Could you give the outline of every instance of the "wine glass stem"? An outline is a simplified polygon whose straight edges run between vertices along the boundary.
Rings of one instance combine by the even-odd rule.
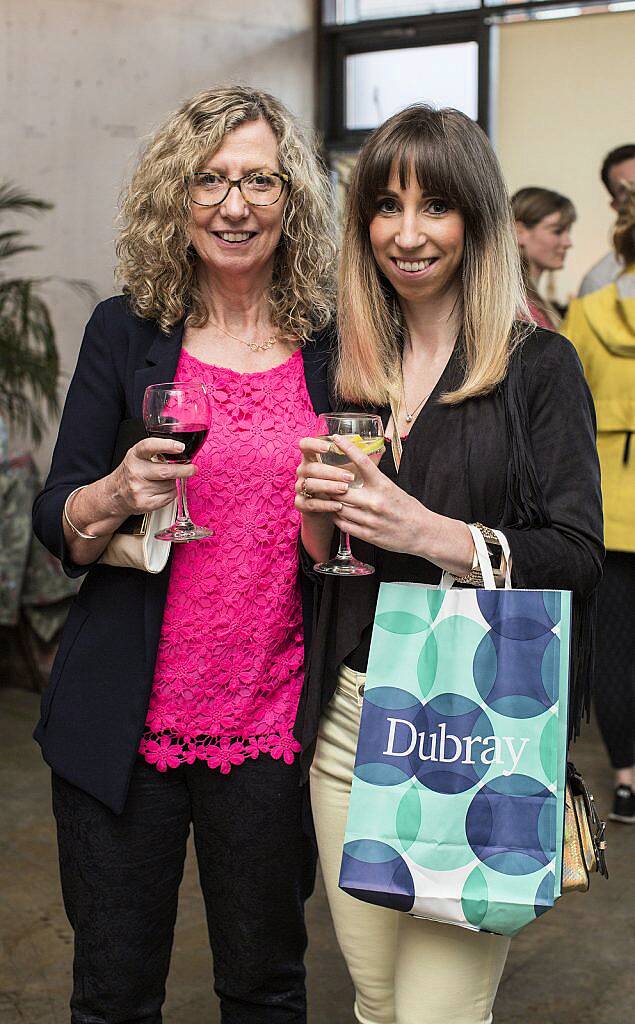
[[[192,526],[187,501],[187,483],[186,478],[177,478],[176,482],[178,499],[177,508],[177,516],[176,523],[180,526]]]
[[[340,534],[338,551],[336,558],[341,559],[348,560],[352,558],[352,554],[350,546],[350,539],[348,533],[340,530]]]

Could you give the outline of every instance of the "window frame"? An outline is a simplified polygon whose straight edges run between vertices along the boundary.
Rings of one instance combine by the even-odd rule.
[[[370,129],[351,130],[346,127],[346,57],[359,53],[470,42],[476,42],[478,47],[478,111],[477,122],[490,135],[491,60],[490,29],[503,22],[521,17],[529,21],[541,12],[575,9],[581,13],[612,13],[610,3],[600,3],[596,0],[527,0],[492,6],[480,0],[480,7],[463,11],[401,16],[339,24],[335,22],[337,0],[320,0],[318,14],[317,52],[318,86],[317,95],[318,123],[327,151],[345,153],[359,149],[370,133]]]
[[[376,20],[346,25],[322,25],[320,55],[319,124],[328,148],[343,151],[359,148],[370,133],[369,129],[347,129],[346,124],[346,58],[352,55],[369,52],[475,42],[478,46],[478,122],[487,131],[489,100],[489,32],[485,29],[478,8],[471,11]]]

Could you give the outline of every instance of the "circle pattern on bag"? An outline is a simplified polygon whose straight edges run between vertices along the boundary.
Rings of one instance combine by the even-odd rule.
[[[367,902],[407,912],[412,908],[414,900],[414,882],[408,866],[402,856],[391,847],[384,843],[372,840],[359,840],[345,844],[342,859],[342,876],[353,873],[356,880],[355,890],[347,889],[350,893]]]
[[[469,699],[455,693],[446,693],[440,695],[421,707],[413,722],[417,735],[417,743],[409,758],[411,771],[421,784],[438,793],[456,794],[470,790],[484,776],[488,769],[484,739],[492,734],[491,722],[479,706]]]
[[[512,935],[553,905],[557,864],[559,763],[564,759],[565,729],[560,726],[558,698],[568,669],[570,595],[523,591],[422,591],[414,602],[411,586],[382,584],[371,650],[340,886],[367,901],[482,930]]]
[[[555,624],[540,593],[506,592],[506,616],[502,614],[501,595],[496,592],[478,591],[478,605],[490,628],[484,635],[476,651],[473,664],[474,681],[480,695],[487,706],[501,714],[521,718],[531,718],[539,715],[552,706],[557,696],[558,668],[560,661],[560,640],[553,630]],[[521,603],[513,600],[519,596],[526,599]]]
[[[472,849],[481,862],[493,870],[506,875],[523,875],[532,873],[549,863],[553,855],[553,833],[555,829],[556,800],[554,795],[536,780],[522,775],[495,778],[476,793],[467,812],[466,823],[466,837]],[[509,849],[511,835],[515,849]]]
[[[400,733],[405,732],[410,739],[415,720],[421,709],[421,702],[409,692],[393,687],[376,687],[364,697],[364,716],[370,724],[359,736],[354,775],[368,783],[379,786],[392,786],[401,784],[413,776],[407,756],[400,753],[399,743],[401,739]],[[390,737],[390,725],[387,721],[388,716],[400,720],[400,724],[394,727],[395,751],[393,755],[378,750],[374,737],[385,731],[387,741]]]

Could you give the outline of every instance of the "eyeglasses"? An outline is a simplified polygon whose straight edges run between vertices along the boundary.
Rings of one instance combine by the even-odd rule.
[[[288,174],[264,171],[252,172],[238,179],[230,179],[223,175],[210,171],[195,172],[186,180],[189,196],[196,205],[208,207],[219,205],[225,200],[233,187],[238,187],[245,202],[253,206],[269,206],[275,204],[281,197],[284,187],[290,183]]]

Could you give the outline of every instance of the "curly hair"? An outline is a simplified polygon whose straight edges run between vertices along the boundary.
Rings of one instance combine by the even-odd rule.
[[[282,336],[305,340],[329,323],[334,305],[335,226],[334,205],[329,180],[319,160],[314,141],[282,103],[269,94],[245,86],[229,85],[202,92],[185,103],[150,139],[121,202],[120,218],[122,226],[116,248],[118,259],[117,275],[136,315],[155,320],[165,333],[187,315],[187,324],[200,328],[209,321],[195,271],[197,257],[189,238],[190,204],[185,182],[221,145],[226,134],[247,121],[266,120],[277,138],[280,164],[290,179],[282,223],[282,234],[275,256],[269,299],[272,322]]]

